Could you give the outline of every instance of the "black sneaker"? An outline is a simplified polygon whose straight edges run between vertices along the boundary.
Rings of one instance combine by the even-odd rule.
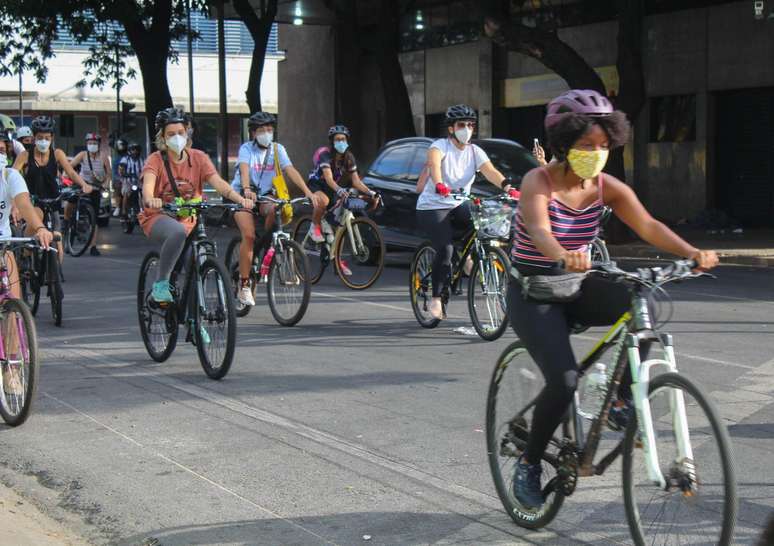
[[[612,430],[617,431],[625,430],[634,412],[634,408],[633,401],[629,399],[625,399],[621,400],[616,400],[610,408],[608,416],[608,425]]]
[[[542,506],[544,502],[540,481],[542,472],[542,468],[540,464],[527,464],[522,462],[523,454],[519,459],[516,465],[513,485],[515,498],[527,509],[536,509]]]
[[[90,248],[90,255],[93,256],[100,256],[101,254],[101,253],[96,246]]]

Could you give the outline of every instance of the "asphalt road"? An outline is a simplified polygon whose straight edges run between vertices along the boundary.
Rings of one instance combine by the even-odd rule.
[[[450,320],[435,330],[421,329],[414,320],[407,297],[405,265],[392,265],[370,291],[349,292],[330,272],[314,290],[307,316],[293,329],[275,325],[262,295],[250,316],[240,320],[236,361],[230,373],[221,383],[206,379],[192,346],[181,342],[169,361],[160,365],[149,360],[139,336],[134,295],[140,260],[149,247],[141,235],[125,236],[113,227],[100,257],[67,258],[63,328],[54,328],[46,300],[36,320],[44,359],[35,413],[18,430],[1,426],[0,480],[95,544],[145,545],[276,544],[608,544],[628,542],[618,463],[602,477],[583,479],[554,522],[541,532],[528,532],[513,525],[496,497],[486,460],[484,412],[487,384],[497,356],[515,336],[511,331],[493,344],[453,331],[468,324],[463,300],[452,302]],[[723,266],[716,280],[698,280],[671,289],[677,306],[669,330],[675,335],[680,367],[710,392],[727,422],[733,440],[741,501],[736,542],[753,544],[765,519],[774,509],[774,472],[770,471],[774,440],[774,280],[772,270]],[[577,339],[579,348],[589,345],[593,330]]]

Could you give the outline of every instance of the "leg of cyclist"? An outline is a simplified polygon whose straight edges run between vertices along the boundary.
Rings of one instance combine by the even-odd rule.
[[[152,242],[160,247],[160,255],[157,281],[153,284],[152,297],[156,302],[169,303],[173,301],[169,280],[172,271],[184,247],[186,232],[183,224],[167,216],[161,215],[154,223],[150,232],[149,238]]]
[[[239,301],[244,305],[254,306],[255,304],[250,285],[250,272],[252,265],[255,240],[255,218],[251,211],[238,211],[234,213],[234,220],[241,234],[241,240],[239,252],[239,268],[240,284],[238,296]]]
[[[90,202],[94,210],[95,218],[94,235],[89,243],[90,251],[90,255],[95,256],[99,256],[100,252],[97,247],[97,240],[99,228],[96,222],[96,216],[98,213],[100,205],[102,190],[97,188],[96,188],[89,194],[88,194]]]
[[[630,297],[626,286],[595,278],[588,278],[583,284],[581,297],[574,302],[564,304],[540,302],[524,298],[519,283],[511,282],[508,307],[511,324],[544,376],[546,385],[536,401],[530,435],[524,454],[517,465],[514,488],[517,499],[527,506],[534,507],[542,505],[540,481],[540,460],[554,432],[564,416],[574,394],[578,382],[577,362],[570,344],[569,325],[576,323],[591,326],[611,325],[630,307]],[[550,274],[550,271],[535,271],[522,271],[523,274]]]
[[[262,250],[268,247],[271,244],[275,221],[274,205],[270,203],[264,203],[260,205],[259,210],[260,215],[264,218],[264,232],[261,238],[256,245],[257,250]]]
[[[445,287],[448,283],[451,272],[452,255],[454,250],[453,245],[453,229],[450,215],[451,209],[436,209],[434,210],[417,210],[417,218],[418,224],[423,226],[431,241],[435,254],[432,266],[432,299],[428,310],[434,318],[441,319],[443,314],[441,296]]]
[[[16,317],[11,315],[2,318],[2,336],[8,364],[3,367],[3,384],[5,392],[15,394],[23,394],[22,376],[19,367],[19,331],[16,321]],[[19,274],[14,255],[11,251],[5,253],[5,260],[8,272],[11,296],[16,299],[21,299],[21,288],[19,282]]]
[[[322,229],[321,224],[323,218],[331,201],[329,196],[322,190],[313,191],[321,200],[321,205],[314,207],[312,224],[310,227],[310,234],[313,241],[319,243],[323,242],[325,239]]]

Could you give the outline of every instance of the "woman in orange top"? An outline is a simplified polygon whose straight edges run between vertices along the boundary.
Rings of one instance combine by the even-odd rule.
[[[169,278],[172,270],[183,249],[186,237],[195,225],[195,219],[189,216],[173,218],[160,212],[163,205],[174,201],[178,195],[186,201],[202,197],[204,182],[209,183],[220,195],[247,208],[253,208],[253,202],[240,196],[228,183],[220,177],[210,159],[203,151],[187,148],[189,137],[187,131],[185,114],[182,109],[172,107],[158,112],[155,122],[157,151],[148,157],[142,171],[144,210],[139,217],[141,227],[150,240],[160,246],[159,275],[153,286],[152,297],[156,302],[173,302],[173,297],[170,289]],[[173,188],[167,172],[171,172],[177,191]]]

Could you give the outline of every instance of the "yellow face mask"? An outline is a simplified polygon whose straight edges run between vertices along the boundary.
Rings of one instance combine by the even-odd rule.
[[[594,177],[601,173],[608,159],[609,150],[582,150],[573,148],[568,152],[567,159],[570,167],[575,174],[584,179],[589,179]]]

